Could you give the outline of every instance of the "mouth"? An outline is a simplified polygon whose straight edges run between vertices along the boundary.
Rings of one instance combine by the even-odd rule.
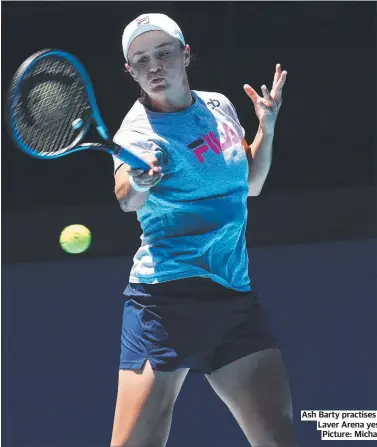
[[[166,78],[160,77],[158,78],[153,79],[149,82],[153,85],[158,85],[162,83],[165,79]]]

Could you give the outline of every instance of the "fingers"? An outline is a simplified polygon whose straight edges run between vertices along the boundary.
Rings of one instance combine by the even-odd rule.
[[[282,65],[278,64],[276,66],[275,75],[274,73],[273,87],[274,89],[274,87],[281,75],[281,66]]]
[[[272,94],[269,93],[266,86],[262,86],[263,99],[262,103],[266,104],[271,106],[275,101],[281,97],[281,92],[286,80],[287,75],[287,71],[281,69],[281,64],[276,64],[276,68],[274,76],[273,84],[271,92]],[[262,99],[250,85],[246,84],[243,86],[246,93],[251,99],[255,105]]]
[[[255,104],[257,103],[258,99],[260,99],[259,95],[256,92],[250,85],[246,84],[243,87],[246,93],[250,98],[253,102]]]
[[[156,175],[160,173],[162,169],[161,167],[156,166],[154,167],[148,171],[145,171],[141,169],[131,169],[127,172],[133,177],[138,177],[142,176],[142,175],[151,177]]]
[[[162,169],[161,167],[156,166],[154,167],[153,168],[149,170],[148,175],[151,176],[158,174]]]
[[[149,164],[151,168],[148,172],[149,175],[152,176],[162,171],[162,167],[160,166],[163,162],[163,154],[161,151],[157,150],[154,154],[155,155],[150,155],[147,159],[147,163]]]
[[[285,71],[283,71],[280,76],[280,77],[276,83],[275,88],[275,90],[282,90],[283,87],[285,83],[287,75],[287,72]]]
[[[265,105],[270,107],[274,105],[274,101],[270,93],[265,85],[264,84],[261,88],[263,95],[264,100],[262,101]]]
[[[136,180],[137,182],[140,186],[151,187],[158,183],[161,179],[163,176],[163,174],[158,174],[153,177],[137,177]]]
[[[130,175],[135,179],[136,179],[141,182],[149,182],[153,181],[155,177],[159,177],[163,176],[162,172],[162,167],[156,166],[149,170],[150,171],[145,171],[141,169],[130,169],[129,174]]]
[[[276,105],[276,104],[273,98],[265,85],[264,84],[261,88],[263,96],[264,97],[260,97],[256,92],[250,85],[246,84],[245,83],[244,88],[244,89],[246,93],[252,100],[256,109],[261,105],[270,108]]]
[[[158,183],[159,183],[162,178],[165,175],[161,173],[156,174],[153,176],[149,176],[149,175],[145,173],[142,175],[138,175],[140,176],[133,177],[134,182],[138,185],[142,187],[145,187],[150,188],[154,186]]]
[[[273,89],[276,90],[280,90],[282,89],[286,79],[287,79],[287,70],[281,71],[281,66],[280,64],[276,64],[276,69],[274,78],[274,82],[272,86]]]
[[[286,80],[287,72],[286,70],[282,71],[281,66],[281,64],[277,64],[276,67],[273,84],[273,90],[281,90]]]
[[[158,165],[161,161],[153,155],[152,154],[148,154],[143,156],[144,161],[148,164],[150,168],[147,172],[142,169],[133,169],[130,167],[128,167],[128,172],[132,177],[136,177],[145,174],[152,176],[160,172],[162,168]]]
[[[159,165],[158,167],[157,165],[159,162],[157,158],[152,158],[149,162],[149,164],[151,168],[148,172],[149,177],[150,176],[154,176],[154,175],[159,173],[162,169]]]
[[[152,171],[156,171],[158,162],[157,158],[153,156],[147,156],[145,160],[149,165],[151,169],[149,172]]]
[[[140,169],[135,169],[129,168],[127,171],[129,175],[133,176],[131,177],[135,177],[139,176],[144,173],[144,170]]]
[[[160,173],[156,175],[152,178],[150,185],[151,183],[151,186],[153,186],[160,182],[160,181],[164,175],[165,174]]]
[[[277,64],[276,67],[272,89],[270,93],[271,96],[276,104],[280,107],[282,103],[282,93],[283,87],[285,83],[287,75],[287,71],[282,71],[281,66],[280,64]]]

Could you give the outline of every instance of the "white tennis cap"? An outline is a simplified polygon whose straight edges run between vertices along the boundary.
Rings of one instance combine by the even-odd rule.
[[[185,41],[181,30],[175,21],[174,21],[166,15],[157,13],[152,13],[150,14],[145,14],[141,15],[134,20],[125,28],[122,39],[122,46],[125,59],[128,61],[128,50],[131,43],[137,36],[143,33],[154,30],[162,31],[173,37],[178,39],[185,46]]]

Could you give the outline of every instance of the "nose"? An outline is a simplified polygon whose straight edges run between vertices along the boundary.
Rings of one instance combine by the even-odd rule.
[[[161,71],[161,66],[159,62],[159,61],[151,59],[149,66],[149,72],[154,73],[158,73],[156,72]]]
[[[159,66],[155,66],[157,67],[149,67],[149,71],[152,73],[156,73],[160,71],[161,71],[161,67]]]

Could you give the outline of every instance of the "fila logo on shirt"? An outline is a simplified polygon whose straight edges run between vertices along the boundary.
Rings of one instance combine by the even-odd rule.
[[[224,141],[220,141],[212,131],[187,145],[189,149],[194,149],[194,153],[201,164],[205,161],[203,154],[209,150],[212,150],[217,155],[226,150],[232,146],[241,142],[241,140],[237,133],[229,126],[225,123],[223,123],[223,128],[225,137]]]

